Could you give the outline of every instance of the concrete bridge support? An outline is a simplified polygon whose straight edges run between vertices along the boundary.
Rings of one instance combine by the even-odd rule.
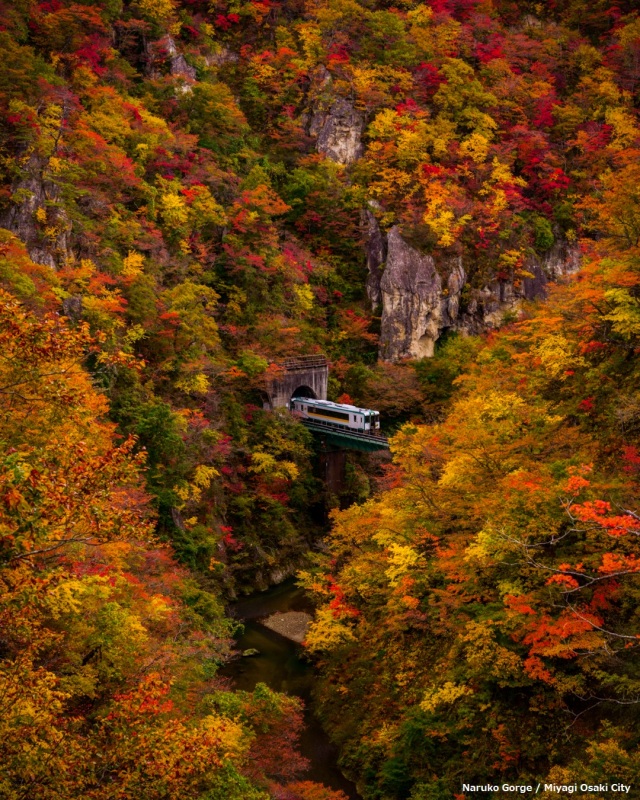
[[[328,363],[326,357],[315,355],[286,359],[280,365],[283,371],[281,377],[268,382],[265,388],[268,399],[267,406],[273,409],[287,407],[292,397],[296,396],[311,397],[317,399],[327,400],[328,372]]]
[[[323,477],[327,494],[339,495],[345,488],[346,464],[346,451],[323,447],[320,451],[320,466]]]

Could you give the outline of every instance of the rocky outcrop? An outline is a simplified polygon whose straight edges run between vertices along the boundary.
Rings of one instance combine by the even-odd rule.
[[[205,56],[205,61],[208,66],[222,67],[227,64],[233,64],[239,62],[239,55],[225,46],[220,46],[216,52],[209,55]]]
[[[169,70],[171,75],[182,77],[195,81],[197,75],[196,70],[193,66],[189,65],[184,56],[177,49],[175,41],[172,36],[167,36],[162,42],[168,55],[169,63]]]
[[[72,296],[64,298],[62,302],[62,313],[74,322],[78,322],[81,320],[83,312],[83,299],[81,295],[72,295]],[[181,530],[185,530],[183,526]]]
[[[548,283],[577,272],[580,267],[580,250],[560,238],[542,258],[529,257],[525,265],[525,270],[532,277],[525,277],[516,285],[510,281],[494,281],[481,289],[469,290],[469,298],[464,308],[460,309],[458,316],[451,323],[449,327],[467,334],[477,335],[502,324],[506,313],[517,313],[522,302],[546,297]]]
[[[442,327],[442,282],[432,257],[423,255],[405,242],[397,226],[390,230],[387,243],[388,249],[386,266],[380,282],[383,310],[380,344],[380,356],[383,360],[396,361],[402,358],[420,358],[433,356],[434,344]]]
[[[578,246],[572,246],[565,240],[558,239],[545,256],[543,262],[543,269],[545,274],[552,280],[556,280],[564,276],[573,274],[580,269],[580,252]]]
[[[68,240],[70,225],[64,210],[57,205],[59,198],[59,190],[56,184],[46,178],[47,160],[33,155],[24,168],[23,177],[14,185],[12,193],[12,204],[0,214],[0,228],[6,228],[16,235],[25,245],[31,259],[35,262],[55,269],[60,264],[65,262],[68,256]]]
[[[365,237],[365,250],[368,275],[366,282],[366,292],[372,307],[375,308],[381,304],[382,300],[380,285],[383,273],[382,269],[387,259],[387,238],[381,229],[373,212],[368,208],[361,212],[361,222]]]
[[[147,43],[145,48],[146,52],[146,73],[152,78],[159,78],[167,69],[171,76],[181,79],[178,83],[178,91],[183,92],[191,91],[191,84],[196,81],[197,75],[196,69],[187,62],[184,56],[178,49],[174,38],[169,34],[156,41]]]
[[[579,269],[579,251],[559,240],[542,260],[529,259],[525,270],[531,274],[516,285],[512,281],[497,280],[481,289],[467,288],[463,303],[463,292],[467,279],[462,256],[437,263],[431,255],[424,255],[405,241],[396,225],[386,237],[386,262],[382,271],[381,255],[384,249],[380,242],[382,234],[374,219],[368,223],[370,234],[367,253],[369,272],[367,288],[371,302],[375,305],[378,290],[382,304],[382,317],[379,355],[382,360],[394,362],[406,358],[416,359],[433,356],[436,341],[447,329],[469,334],[478,334],[499,326],[508,312],[516,312],[522,301],[545,297],[547,282],[572,273]]]
[[[462,257],[450,258],[437,263],[431,255],[425,255],[405,241],[396,225],[385,235],[376,218],[377,203],[371,201],[361,212],[361,228],[363,232],[367,268],[366,291],[372,308],[382,307],[379,357],[384,361],[429,357],[434,354],[435,344],[445,330],[454,330],[469,334],[478,334],[500,325],[508,312],[516,312],[522,300],[530,300],[545,296],[547,282],[579,269],[579,252],[560,239],[541,260],[531,259],[524,267],[529,276],[519,281],[497,280],[481,288],[470,288]],[[337,163],[350,165],[364,154],[362,139],[366,117],[346,98],[336,96],[332,88],[332,76],[326,68],[320,67],[312,77],[311,95],[316,98],[314,110],[304,119],[309,135],[316,139],[316,150]]]
[[[364,115],[360,112],[346,99],[340,97],[333,100],[327,110],[316,109],[311,116],[309,127],[309,135],[316,139],[316,150],[339,164],[350,165],[363,155],[362,137],[365,122]]]

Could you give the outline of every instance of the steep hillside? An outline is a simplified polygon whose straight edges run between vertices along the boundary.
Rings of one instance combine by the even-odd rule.
[[[450,411],[439,425],[405,425],[392,442],[393,460],[376,498],[335,515],[328,556],[304,580],[322,603],[306,642],[324,671],[317,695],[327,727],[343,748],[343,764],[361,779],[364,798],[462,798],[461,784],[604,785],[616,779],[636,786],[640,776],[638,639],[640,635],[638,561],[640,448],[640,230],[638,212],[639,150],[621,153],[619,171],[605,175],[599,196],[582,202],[603,235],[597,245],[585,244],[584,266],[575,278],[552,290],[549,301],[487,339],[459,379]]]
[[[467,346],[428,364],[435,343],[458,331],[477,334],[515,313],[520,297],[541,297],[548,281],[575,270],[583,215],[576,203],[634,142],[634,104],[637,97],[637,23],[622,3],[611,9],[570,3],[549,8],[490,2],[443,2],[388,8],[349,2],[212,4],[204,2],[23,2],[2,5],[2,166],[4,182],[0,222],[25,244],[49,292],[6,275],[7,288],[89,324],[103,339],[104,352],[126,354],[116,367],[94,370],[122,433],[133,433],[148,452],[148,486],[156,499],[160,529],[174,544],[182,561],[231,587],[260,561],[263,582],[275,571],[291,570],[315,534],[306,509],[320,503],[319,487],[308,470],[309,438],[285,417],[262,413],[263,385],[282,357],[324,351],[333,360],[331,394],[381,408],[388,426],[424,412],[436,419]],[[393,363],[404,357],[419,359],[408,367]]]
[[[0,0],[0,275],[3,351],[0,401],[5,483],[0,544],[1,613],[8,626],[0,641],[7,749],[0,791],[13,798],[148,797],[332,799],[322,786],[297,784],[299,707],[285,696],[229,694],[216,676],[234,626],[222,614],[225,600],[304,570],[322,605],[308,642],[325,672],[319,695],[325,718],[366,798],[445,798],[458,791],[462,756],[492,775],[573,778],[580,757],[598,781],[614,763],[625,780],[635,776],[635,579],[638,315],[640,18],[633,0],[502,1],[260,0]],[[329,497],[313,467],[313,438],[288,412],[265,408],[267,386],[287,357],[324,353],[330,360],[329,398],[377,408],[395,438],[393,466],[352,454],[342,498]],[[359,503],[336,515],[328,558],[316,554],[327,507]]]

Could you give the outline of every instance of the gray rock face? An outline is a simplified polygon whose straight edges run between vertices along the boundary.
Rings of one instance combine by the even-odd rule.
[[[557,280],[562,277],[576,273],[580,268],[581,264],[580,259],[580,252],[578,247],[569,245],[566,241],[557,240],[545,256],[543,263],[544,272],[553,280]]]
[[[382,268],[387,259],[387,238],[381,229],[374,215],[370,209],[361,211],[361,221],[365,236],[365,249],[368,274],[366,285],[367,296],[373,308],[379,306],[382,301],[380,285],[383,272]]]
[[[164,41],[169,58],[169,67],[171,75],[184,77],[195,81],[197,76],[196,69],[188,64],[185,58],[178,50],[176,46],[175,41],[172,36],[167,36]]]
[[[311,117],[309,128],[309,134],[316,139],[316,150],[330,159],[341,164],[348,165],[356,161],[364,153],[361,139],[364,128],[364,115],[355,109],[351,103],[343,98],[337,98],[332,103],[327,111],[315,110]]]
[[[55,269],[57,265],[64,262],[68,256],[68,237],[70,226],[64,210],[56,206],[59,196],[59,188],[44,177],[47,161],[33,155],[25,167],[23,177],[13,188],[13,197],[19,199],[0,215],[0,227],[10,230],[24,243],[31,258],[35,262]],[[46,226],[51,233],[44,235],[44,225],[35,220],[38,209],[43,209],[46,213]]]
[[[81,319],[83,311],[83,299],[81,295],[74,295],[63,299],[62,304],[62,311],[64,315],[75,322],[79,321]],[[172,515],[175,510],[175,513],[180,514],[176,509],[172,509]],[[184,530],[184,524],[181,529]]]
[[[146,53],[146,74],[152,78],[160,78],[167,65],[171,76],[181,79],[181,81],[176,81],[176,91],[181,94],[190,92],[197,77],[196,69],[187,62],[184,56],[178,49],[174,38],[169,34],[156,41],[148,42],[145,47]]]
[[[217,52],[209,56],[205,56],[205,60],[208,66],[215,66],[219,67],[231,63],[237,63],[239,60],[239,55],[225,46],[221,46]]]
[[[460,315],[460,305],[461,293],[466,281],[466,273],[463,267],[461,256],[450,263],[447,281],[447,292],[442,304],[442,323],[444,327],[451,327],[455,325]]]
[[[379,355],[381,360],[394,362],[406,358],[416,359],[433,356],[436,341],[446,329],[477,335],[502,324],[506,312],[517,312],[522,301],[546,296],[547,283],[578,271],[580,264],[579,250],[559,240],[541,261],[530,259],[525,268],[532,276],[523,279],[517,287],[511,281],[495,281],[479,290],[471,290],[463,308],[462,293],[467,277],[461,257],[437,264],[432,256],[422,254],[403,239],[397,226],[385,238],[371,212],[363,212],[374,218],[366,218],[368,226],[367,263],[370,270],[366,289],[373,306],[377,303],[378,291],[383,304]],[[384,249],[379,238],[386,239],[386,264],[382,270]]]
[[[388,249],[386,266],[380,282],[383,310],[380,343],[380,356],[382,360],[395,361],[404,358],[420,358],[433,356],[434,346],[442,328],[442,282],[432,257],[423,255],[406,243],[395,225],[388,234]]]

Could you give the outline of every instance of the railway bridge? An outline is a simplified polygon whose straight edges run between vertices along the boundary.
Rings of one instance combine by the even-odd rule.
[[[388,440],[385,436],[348,430],[341,430],[305,419],[301,422],[319,438],[325,447],[330,446],[367,452],[389,449]]]
[[[346,457],[346,450],[354,450],[362,452],[373,452],[389,449],[388,440],[382,436],[345,429],[313,420],[304,419],[300,421],[313,433],[318,446],[317,451],[320,462],[320,468],[328,491],[337,494],[344,485]],[[278,364],[280,368],[278,376],[266,382],[264,390],[266,396],[264,406],[269,409],[288,408],[291,400],[296,397],[306,397],[321,400],[327,400],[329,365],[327,359],[324,355],[310,355],[285,359]]]

